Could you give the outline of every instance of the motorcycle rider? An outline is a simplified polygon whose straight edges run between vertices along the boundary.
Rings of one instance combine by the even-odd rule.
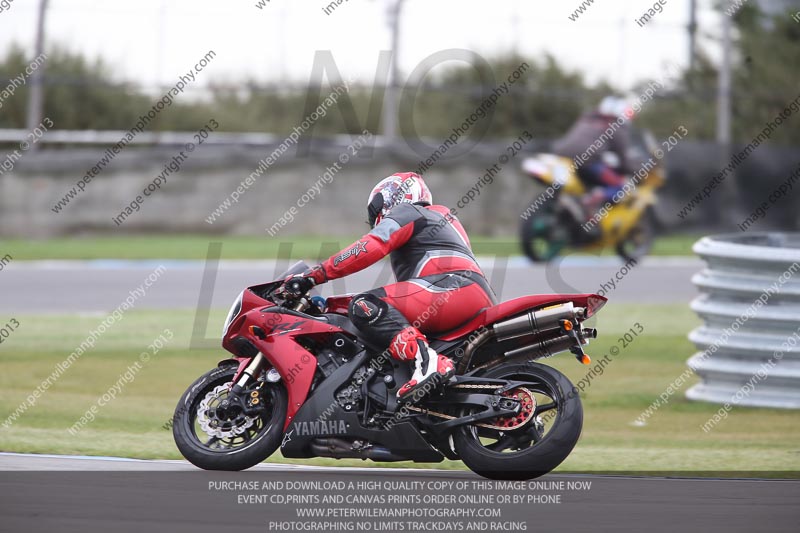
[[[623,98],[605,97],[596,109],[581,116],[573,126],[564,136],[553,143],[551,151],[557,155],[573,159],[577,167],[578,176],[591,192],[584,200],[584,207],[587,212],[587,218],[591,218],[602,202],[612,202],[615,194],[621,190],[625,182],[625,175],[632,173],[628,153],[630,145],[632,111]],[[592,145],[598,147],[589,155],[590,149]]]
[[[320,264],[299,275],[287,278],[285,284],[298,282],[297,292],[304,293],[313,286],[358,272],[389,254],[396,283],[355,295],[350,304],[349,315],[353,323],[369,341],[382,348],[388,347],[389,354],[398,361],[414,361],[415,368],[411,379],[398,389],[397,396],[400,401],[415,403],[429,392],[449,380],[455,373],[453,361],[430,348],[424,333],[440,333],[453,329],[474,317],[483,309],[496,303],[496,297],[475,259],[465,230],[447,207],[433,204],[431,193],[420,175],[412,172],[394,174],[380,181],[370,192],[367,206],[368,222],[372,230],[352,244]]]

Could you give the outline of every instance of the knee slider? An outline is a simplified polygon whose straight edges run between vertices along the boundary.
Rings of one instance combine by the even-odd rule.
[[[364,293],[356,296],[352,299],[349,308],[349,313],[352,323],[360,329],[372,325],[387,313],[388,307],[385,302],[373,294],[369,293]]]

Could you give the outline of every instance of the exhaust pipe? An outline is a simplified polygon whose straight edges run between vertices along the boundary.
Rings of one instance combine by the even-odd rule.
[[[572,320],[576,317],[576,311],[572,302],[562,304],[535,311],[531,311],[523,315],[493,325],[492,329],[498,341],[503,341],[531,334],[539,333],[546,330],[559,327],[559,321],[563,319]]]
[[[358,449],[353,449],[353,443],[342,439],[330,437],[332,438],[319,438],[312,441],[310,446],[313,453],[319,456],[340,459],[352,458],[353,459],[369,459],[381,462],[390,462],[407,461],[408,458],[394,454],[388,449],[382,446],[371,446]]]
[[[464,355],[460,358],[457,369],[459,374],[467,372],[473,356],[476,350],[488,341],[493,340],[500,342],[533,334],[538,335],[546,331],[551,331],[560,327],[559,321],[565,319],[572,321],[576,319],[581,320],[585,319],[585,308],[581,307],[576,308],[572,302],[568,302],[547,308],[528,312],[523,315],[497,323],[486,329],[467,344],[464,351]],[[567,335],[560,335],[542,340],[535,340],[529,344],[504,353],[505,359],[494,359],[478,367],[477,369],[490,367],[510,358],[524,357],[530,359],[537,359],[551,356],[572,348],[575,342],[573,338]],[[596,338],[597,332],[593,329],[583,329],[584,338]]]
[[[506,358],[523,357],[529,357],[533,356],[533,359],[545,358],[570,349],[575,343],[574,339],[568,335],[564,335],[537,342],[531,345],[521,347],[504,353]],[[592,328],[584,328],[582,332],[584,339],[593,339],[597,337],[597,330]],[[588,340],[584,340],[583,344],[588,344]]]
[[[509,351],[504,354],[506,358],[514,358],[523,357],[536,359],[549,357],[566,350],[570,349],[575,343],[572,337],[565,335],[538,342]]]

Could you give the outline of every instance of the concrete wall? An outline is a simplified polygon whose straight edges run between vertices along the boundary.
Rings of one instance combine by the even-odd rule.
[[[144,200],[140,211],[129,215],[119,227],[112,221],[156,177],[180,150],[165,148],[130,148],[121,154],[58,214],[51,209],[102,156],[101,150],[51,150],[23,155],[12,171],[0,175],[0,234],[7,237],[43,237],[81,233],[141,232],[146,231],[263,234],[313,186],[338,157],[339,148],[315,149],[311,156],[298,158],[292,150],[281,157],[223,214],[211,225],[205,219],[258,167],[259,161],[271,152],[272,148],[209,147],[198,148],[183,165],[179,173],[165,177],[168,183]],[[377,149],[371,157],[355,157],[342,167],[329,184],[321,183],[318,196],[299,210],[294,222],[280,229],[277,236],[321,233],[351,235],[366,228],[366,196],[376,181],[396,171],[415,168],[420,160],[410,151],[400,153]],[[471,231],[486,234],[514,232],[518,215],[535,193],[529,181],[519,173],[517,161],[512,161],[491,184],[482,187],[480,197],[459,212]],[[454,205],[484,174],[487,158],[476,151],[453,162],[441,162],[425,175],[437,202]]]
[[[166,176],[167,184],[144,201],[140,211],[131,215],[119,227],[112,221],[164,168],[182,147],[128,147],[58,214],[51,209],[103,155],[102,149],[48,149],[24,154],[10,169],[0,174],[0,235],[7,237],[46,237],[79,233],[112,234],[122,232],[191,232],[268,235],[266,230],[279,220],[337,159],[346,143],[341,140],[318,143],[307,157],[298,157],[294,148],[284,154],[212,225],[205,221],[275,147],[200,146],[190,155],[178,174]],[[300,210],[294,222],[279,230],[277,237],[306,234],[351,235],[365,229],[365,206],[367,191],[377,180],[399,170],[414,170],[431,148],[419,147],[414,150],[404,145],[399,148],[376,148],[372,154],[363,152],[349,161],[330,183],[323,186],[318,197]],[[458,213],[470,233],[490,235],[516,235],[520,214],[540,190],[519,171],[522,153],[509,161],[491,184],[483,183],[478,197]],[[436,201],[453,207],[474,186],[504,152],[507,143],[483,144],[456,158],[438,161],[425,175]],[[674,178],[665,190],[660,210],[668,226],[687,223],[674,217],[682,202],[695,194],[720,166],[707,145],[685,142],[674,152],[668,167]],[[765,192],[787,172],[788,164],[778,164],[771,155],[769,172],[757,174]],[[699,223],[717,220],[721,195],[690,220]],[[748,164],[752,169],[765,168],[757,159],[769,156],[766,152],[753,156]],[[0,162],[6,158],[0,151]]]

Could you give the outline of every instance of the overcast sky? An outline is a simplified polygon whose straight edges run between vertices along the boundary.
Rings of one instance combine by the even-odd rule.
[[[211,48],[218,56],[197,84],[255,79],[262,82],[307,82],[315,50],[331,50],[343,75],[370,82],[374,77],[379,50],[390,48],[383,1],[377,0],[347,0],[328,16],[322,10],[331,0],[270,0],[262,10],[254,7],[258,0],[50,0],[47,25],[48,40],[95,57],[102,56],[122,78],[139,81],[143,86],[170,85]],[[467,48],[487,57],[516,48],[530,58],[550,52],[570,68],[580,70],[591,80],[611,79],[624,88],[645,77],[658,77],[667,62],[683,65],[687,62],[687,25],[689,0],[668,0],[661,14],[643,28],[634,21],[653,3],[648,0],[597,0],[575,23],[568,18],[581,0],[406,0],[401,20],[401,71],[404,77],[424,58],[442,49]],[[13,42],[32,47],[37,0],[14,0],[10,8],[0,14],[0,44],[4,49]],[[701,31],[715,33],[719,18],[705,9],[711,0],[701,0]]]

